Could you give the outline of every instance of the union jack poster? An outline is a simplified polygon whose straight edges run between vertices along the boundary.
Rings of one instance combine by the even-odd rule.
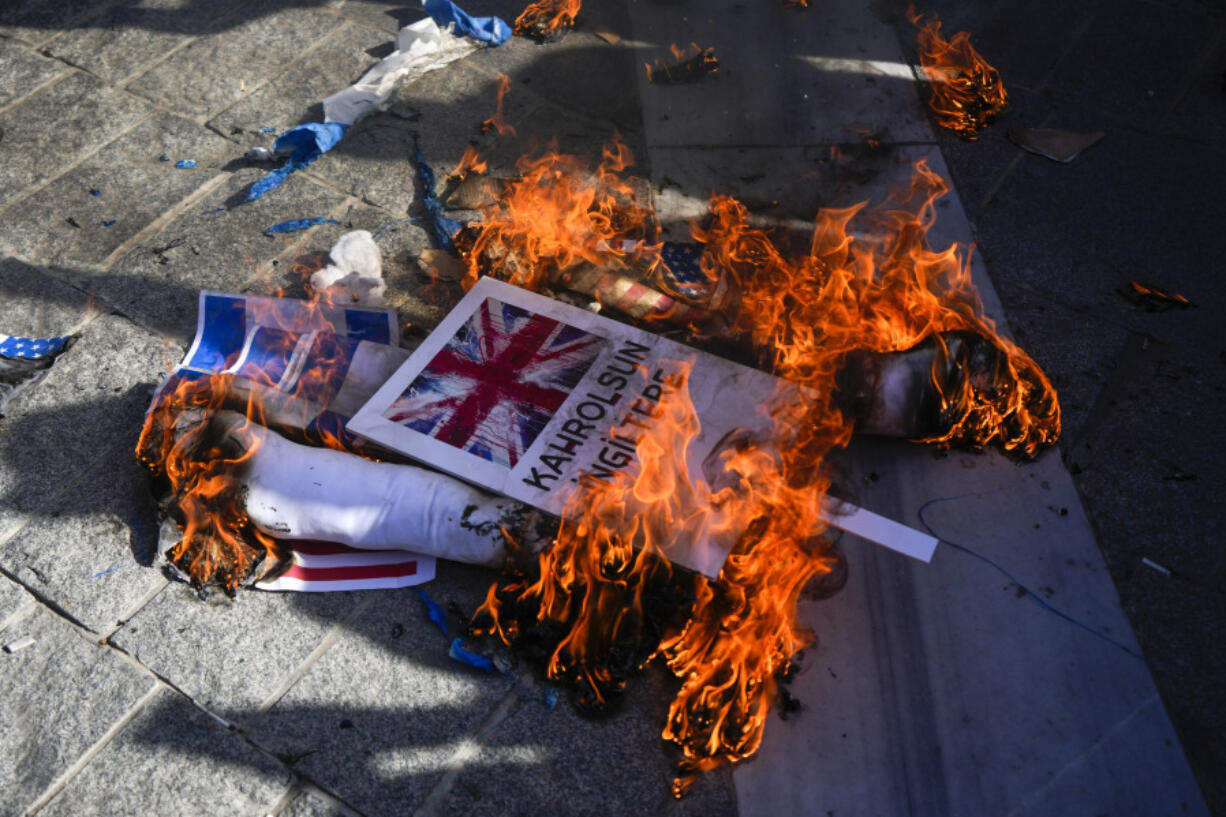
[[[384,413],[385,418],[505,468],[514,468],[597,358],[606,341],[602,338],[549,317],[488,297]]]

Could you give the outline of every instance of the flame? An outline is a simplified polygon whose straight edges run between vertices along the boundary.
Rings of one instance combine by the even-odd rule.
[[[456,168],[447,177],[448,182],[455,183],[462,181],[471,174],[480,175],[486,173],[489,164],[483,159],[472,145],[467,145]],[[499,103],[499,112],[495,116],[500,116],[501,106]],[[500,103],[502,93],[500,84]]]
[[[659,58],[650,63],[644,63],[648,80],[657,83],[671,83],[691,81],[699,79],[718,70],[719,64],[713,47],[703,48],[696,43],[692,43],[686,48],[673,43],[668,47],[673,57],[672,63]]]
[[[267,558],[270,565],[285,556],[283,547],[251,524],[245,512],[241,492],[242,474],[259,447],[259,436],[252,433],[253,424],[271,428],[309,444],[344,450],[353,450],[338,422],[330,426],[319,412],[339,387],[349,358],[324,310],[328,303],[315,299],[307,302],[305,318],[298,309],[282,313],[283,303],[252,301],[253,308],[266,310],[257,322],[263,325],[297,330],[266,335],[265,345],[281,344],[284,360],[301,345],[310,361],[287,391],[264,369],[244,368],[241,377],[229,372],[171,378],[146,415],[136,449],[136,456],[160,485],[184,537],[166,555],[199,588],[217,584],[229,595]],[[299,260],[293,272],[305,280],[322,262],[323,254]],[[244,418],[240,425],[220,420],[221,411]]]
[[[517,35],[541,39],[551,37],[572,27],[581,8],[581,0],[536,0],[527,6],[514,22],[512,31]]]
[[[730,197],[714,196],[708,217],[691,234],[703,246],[702,269],[712,285],[706,307],[719,310],[728,325],[722,341],[737,340],[762,367],[807,389],[770,399],[770,439],[736,439],[719,453],[716,474],[696,483],[686,469],[686,449],[700,429],[682,376],[653,426],[635,442],[638,476],[586,483],[572,498],[553,544],[532,560],[522,558],[489,592],[473,626],[540,657],[550,677],[576,685],[579,704],[599,708],[617,694],[633,671],[658,656],[681,682],[662,734],[683,752],[673,794],[682,796],[700,772],[753,755],[759,746],[779,682],[790,674],[793,656],[814,637],[797,622],[796,604],[807,581],[829,573],[837,562],[818,511],[830,482],[824,466],[828,453],[848,443],[854,428],[838,403],[839,374],[852,353],[891,353],[929,342],[937,347],[930,384],[939,396],[941,431],[925,441],[940,445],[997,446],[1017,457],[1032,456],[1059,434],[1059,406],[1049,380],[1026,354],[994,330],[970,281],[970,253],[957,245],[933,250],[926,240],[946,183],[920,160],[910,186],[880,206],[820,210],[807,251],[793,258],[773,234],[751,226],[746,208]],[[625,146],[613,145],[597,169],[555,151],[520,162],[520,172],[463,241],[470,282],[484,272],[536,290],[563,285],[588,265],[662,281],[654,221],[639,205],[622,171],[631,163]],[[737,542],[715,582],[673,569],[667,557],[673,543],[721,532]]]
[[[505,121],[503,111],[504,98],[510,89],[511,83],[508,75],[500,73],[496,107],[495,113],[484,121],[481,126],[482,132],[494,131],[500,135],[516,136],[516,129]],[[464,156],[468,155],[468,148]],[[460,173],[458,167],[456,173]]]
[[[979,131],[1007,106],[1007,96],[998,72],[981,57],[970,44],[968,31],[957,32],[949,42],[940,35],[940,22],[935,18],[923,25],[912,4],[907,11],[908,19],[920,29],[917,39],[921,65],[930,82],[931,92],[929,103],[940,125],[969,140],[977,140]]]
[[[182,380],[149,410],[136,449],[138,458],[157,479],[164,481],[175,499],[175,511],[184,538],[167,553],[168,559],[186,573],[198,588],[218,583],[230,595],[265,556],[278,558],[276,542],[250,525],[239,501],[234,475],[259,447],[250,433],[249,423],[237,429],[217,429],[208,419],[233,403],[232,375],[224,374],[202,380]],[[259,417],[258,405],[249,402],[248,417]],[[185,418],[198,421],[184,426]]]
[[[466,270],[465,287],[470,288],[481,274],[490,274],[533,291],[562,284],[562,273],[584,262],[595,265],[625,264],[616,260],[629,257],[622,247],[655,240],[657,229],[651,210],[636,200],[636,189],[619,175],[634,162],[631,151],[618,140],[603,150],[603,160],[594,171],[581,158],[557,153],[556,145],[540,158],[523,157],[518,163],[519,176],[506,180],[495,202],[483,208],[483,218],[476,232],[462,238]]]

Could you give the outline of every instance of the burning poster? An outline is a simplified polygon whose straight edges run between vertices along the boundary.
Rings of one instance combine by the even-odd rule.
[[[408,352],[400,348],[397,322],[393,310],[204,291],[200,294],[197,333],[186,356],[159,388],[151,412],[180,395],[224,384],[225,404],[215,418],[223,426],[225,416],[244,406],[269,427],[280,428],[313,442],[349,442],[343,424],[406,359]],[[339,542],[351,541],[333,518],[331,526],[315,525],[317,532],[338,534],[330,541],[296,541],[283,544],[283,562],[253,586],[266,590],[321,591],[403,587],[429,581],[435,576],[435,557],[401,549],[355,548]],[[344,457],[340,452],[298,446],[269,431],[250,427],[229,442],[240,445],[249,436],[264,444],[245,443],[249,449],[262,448],[259,456],[244,455],[256,480],[242,483],[248,505],[245,514],[258,528],[268,514],[266,506],[274,505],[280,510],[265,527],[267,536],[281,538],[293,532],[285,527],[298,505],[285,492],[315,460],[300,468],[304,451],[317,451],[317,458]],[[178,550],[190,550],[192,523],[187,523]],[[280,464],[271,479],[258,467],[261,462]],[[309,487],[324,490],[329,484],[314,478]]]
[[[742,440],[770,440],[771,419],[765,408],[770,398],[791,387],[772,376],[490,278],[483,278],[348,424],[347,430],[486,488],[561,517],[583,481],[609,482],[636,473],[638,441],[651,432],[667,401],[683,389],[702,425],[686,450],[687,470],[697,496],[713,495],[724,481],[723,454]],[[741,532],[714,513],[693,537],[675,537],[665,552],[670,560],[715,578]],[[881,541],[894,535],[919,558],[929,558],[936,542],[860,510],[830,520],[839,527],[861,523],[865,529],[854,531]]]

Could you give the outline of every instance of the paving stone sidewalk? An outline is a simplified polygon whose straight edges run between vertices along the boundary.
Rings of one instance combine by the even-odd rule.
[[[31,395],[11,406],[0,430],[0,644],[34,643],[0,658],[0,814],[377,814],[660,813],[669,803],[670,764],[659,740],[659,687],[644,686],[609,723],[592,724],[563,706],[546,708],[529,672],[515,688],[501,678],[457,671],[414,590],[310,595],[248,593],[205,601],[155,568],[156,523],[141,470],[131,454],[150,391],[191,340],[199,289],[268,292],[293,283],[285,273],[300,252],[327,249],[344,230],[382,232],[388,278],[401,293],[422,289],[412,261],[431,241],[411,216],[422,214],[410,136],[416,131],[440,176],[454,168],[469,143],[481,148],[504,174],[528,143],[559,136],[562,148],[594,157],[618,128],[632,144],[639,126],[630,53],[580,31],[570,35],[539,65],[540,47],[518,39],[403,88],[387,112],[359,123],[338,149],[257,203],[235,206],[267,168],[242,161],[243,152],[293,125],[318,118],[320,98],[348,84],[390,49],[395,30],[422,14],[394,3],[40,2],[0,8],[0,326],[13,335],[80,333],[81,339]],[[491,575],[443,563],[428,592],[441,605],[474,610]],[[709,815],[736,811],[727,773],[712,775],[677,812]],[[507,101],[506,116],[520,128],[518,141],[497,143],[479,127],[493,111],[501,72],[513,73],[520,85]],[[405,319],[428,326],[456,293],[432,301],[403,296],[398,304]],[[340,222],[273,238],[266,226],[315,215]],[[566,61],[598,70],[600,90],[557,69]],[[518,11],[505,3],[489,12],[511,17]]]
[[[580,29],[545,47],[517,38],[406,85],[386,111],[359,122],[336,149],[259,201],[239,206],[249,186],[269,168],[241,158],[291,125],[320,118],[320,98],[350,83],[388,50],[395,31],[422,12],[382,0],[12,0],[0,11],[0,332],[38,336],[80,333],[79,343],[0,420],[0,646],[32,638],[32,646],[0,657],[0,814],[294,815],[673,814],[733,815],[738,809],[731,772],[710,773],[678,804],[668,796],[672,759],[658,736],[666,702],[663,678],[649,674],[619,710],[600,723],[580,719],[568,706],[546,707],[528,670],[519,672],[520,684],[456,669],[414,590],[311,595],[244,592],[238,599],[200,598],[156,569],[156,522],[142,472],[131,453],[152,389],[192,340],[200,289],[268,293],[295,284],[288,270],[302,253],[327,249],[346,230],[378,232],[395,304],[406,322],[429,328],[457,292],[427,288],[413,261],[432,241],[420,222],[421,190],[411,158],[413,133],[441,178],[474,146],[504,175],[527,148],[556,137],[561,150],[594,157],[615,132],[641,156],[648,150],[636,75],[643,69],[623,3],[587,3]],[[429,595],[444,607],[474,610],[491,576],[477,569],[441,562]],[[494,109],[501,73],[515,81],[504,111],[518,135],[500,138],[479,127]],[[319,216],[339,221],[285,236],[265,233],[273,223]],[[523,2],[473,0],[470,12],[515,18]],[[820,149],[809,143],[783,146],[782,155],[812,164]],[[1038,344],[1047,319],[1039,305],[1022,324]],[[733,138],[702,161],[743,161]],[[657,151],[680,168],[697,161],[678,144]],[[900,122],[902,137],[922,122]]]

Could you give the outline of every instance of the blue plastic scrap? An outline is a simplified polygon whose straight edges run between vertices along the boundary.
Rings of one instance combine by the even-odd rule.
[[[272,225],[264,230],[264,234],[281,233],[290,233],[305,230],[317,225],[324,224],[339,224],[340,222],[334,219],[319,217],[311,217],[313,218],[295,219]]]
[[[491,46],[499,46],[510,37],[512,32],[507,23],[497,16],[473,18],[449,0],[425,0],[424,9],[439,26],[444,28],[449,24],[455,24],[455,32],[486,43]]]
[[[462,638],[457,638],[452,641],[449,651],[449,656],[454,660],[492,674],[498,673],[491,660],[482,655],[465,650],[461,645]]]
[[[453,253],[456,252],[453,237],[462,228],[460,223],[443,215],[444,209],[435,192],[435,175],[433,169],[426,161],[420,149],[418,135],[413,133],[415,156],[423,189],[423,199],[431,229],[439,247]]]
[[[445,636],[449,636],[446,621],[445,613],[439,605],[429,598],[424,589],[419,589],[418,592],[420,598],[426,606],[429,619],[436,624]]]
[[[117,220],[102,220],[98,223],[104,227],[109,227],[115,224]]]
[[[175,162],[175,167],[178,169],[191,169],[196,168],[197,165],[195,160],[187,159],[180,159]]]
[[[288,159],[282,166],[271,171],[251,186],[245,201],[251,202],[258,199],[268,192],[280,186],[290,174],[307,167],[341,140],[349,126],[341,123],[328,122],[324,123],[308,123],[294,127],[278,136],[273,145],[272,152],[276,155],[287,155]]]

